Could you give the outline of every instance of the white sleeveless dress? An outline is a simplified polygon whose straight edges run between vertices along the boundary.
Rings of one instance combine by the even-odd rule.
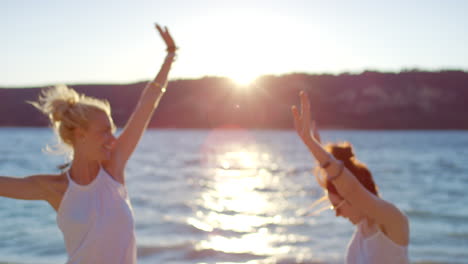
[[[348,246],[348,250],[346,256],[346,264],[409,264],[408,251],[408,247],[399,245],[394,242],[390,239],[379,229],[376,233],[371,235],[368,237],[364,237],[363,230],[367,226],[367,221],[363,220],[357,225],[356,230]]]
[[[89,185],[79,185],[72,180],[68,172],[67,173],[69,184],[61,202],[57,215],[57,223],[64,236],[65,245],[69,258],[66,264],[136,264],[136,245],[134,227],[133,212],[125,186],[115,180],[101,167],[95,179]]]

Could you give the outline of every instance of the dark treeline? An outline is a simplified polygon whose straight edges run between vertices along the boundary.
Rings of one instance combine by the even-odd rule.
[[[240,88],[228,78],[210,77],[194,80],[176,80],[171,82],[151,122],[149,127],[168,128],[216,128],[220,127],[233,128],[287,129],[293,126],[290,110],[291,104],[298,104],[298,91],[305,90],[309,94],[313,116],[321,127],[351,129],[468,129],[468,73],[461,71],[449,71],[429,72],[414,70],[397,73],[386,73],[367,71],[360,74],[321,75],[303,74],[291,74],[280,76],[264,76],[258,79],[249,88]],[[47,126],[47,119],[25,101],[37,99],[41,87],[30,88],[0,89],[0,126]],[[122,126],[133,110],[146,83],[142,82],[128,85],[69,85],[78,91],[93,96],[106,99],[111,103],[114,120],[118,126]]]

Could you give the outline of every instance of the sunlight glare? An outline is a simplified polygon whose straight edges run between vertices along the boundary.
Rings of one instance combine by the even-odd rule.
[[[236,253],[240,253],[251,252],[260,255],[264,255],[285,254],[291,249],[287,246],[283,246],[278,248],[271,245],[271,239],[266,239],[269,237],[273,238],[279,235],[270,234],[266,228],[260,228],[257,233],[246,234],[239,238],[224,237],[219,235],[211,237],[209,240],[202,240],[198,246],[200,248],[210,248],[218,251]],[[275,238],[276,241],[281,239]]]
[[[306,44],[302,42],[291,44],[291,39],[294,34],[291,28],[297,29],[301,24],[293,19],[282,20],[277,18],[276,14],[272,14],[265,10],[246,10],[243,14],[242,19],[232,14],[213,14],[202,18],[197,22],[204,31],[191,33],[202,41],[194,43],[189,47],[191,54],[195,54],[196,58],[184,64],[187,70],[199,69],[210,69],[212,75],[228,77],[241,89],[248,90],[254,87],[252,83],[260,76],[270,74],[277,74],[295,71],[302,54],[296,48]],[[200,53],[199,50],[204,50],[209,42],[210,53]],[[314,58],[313,62],[317,64],[317,58]]]
[[[284,239],[281,235],[273,234],[266,226],[273,224],[278,224],[285,220],[274,213],[276,204],[272,202],[272,194],[268,192],[261,192],[257,189],[263,189],[267,183],[264,179],[271,179],[269,173],[260,167],[261,161],[265,159],[265,155],[239,147],[237,151],[228,151],[219,155],[216,162],[218,167],[214,170],[213,183],[208,190],[202,193],[198,203],[203,204],[202,208],[209,208],[210,211],[198,211],[194,217],[187,219],[188,223],[196,228],[214,234],[198,243],[197,247],[201,249],[212,249],[225,252],[251,252],[255,254],[283,254],[290,250],[286,247],[278,247],[275,243],[279,240]],[[224,236],[224,231],[231,235]]]
[[[258,76],[257,75],[250,72],[244,71],[237,71],[236,69],[236,71],[230,74],[229,75],[231,80],[235,83],[236,83],[238,88],[242,89],[246,89],[250,88],[253,83]]]

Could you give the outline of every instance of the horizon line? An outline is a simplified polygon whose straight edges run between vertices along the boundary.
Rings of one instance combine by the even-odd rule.
[[[329,75],[338,76],[346,74],[353,75],[359,75],[368,72],[372,72],[390,74],[396,74],[412,72],[427,72],[431,73],[452,72],[461,72],[468,73],[468,69],[447,67],[445,68],[431,69],[415,67],[408,67],[396,71],[394,70],[388,70],[368,68],[360,70],[352,71],[330,72],[306,72],[296,71],[281,73],[262,74],[254,78],[252,82],[253,83],[258,79],[269,77],[281,77],[298,74],[311,75]],[[0,89],[11,89],[51,87],[60,84],[65,84],[69,86],[86,85],[128,85],[148,82],[152,79],[147,80],[139,80],[123,82],[103,81],[87,81],[79,82],[81,81],[59,82],[55,82],[47,84],[0,84]],[[215,75],[202,75],[204,76],[192,77],[174,77],[169,79],[169,82],[174,81],[182,81],[199,80],[207,78],[218,78],[231,80],[235,82],[233,78],[227,76]]]

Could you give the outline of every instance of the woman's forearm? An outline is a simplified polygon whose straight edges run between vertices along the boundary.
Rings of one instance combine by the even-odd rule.
[[[154,82],[158,83],[164,87],[167,85],[167,81],[169,72],[173,62],[175,59],[176,54],[175,52],[172,52],[168,53],[161,68],[159,72],[156,76],[153,81]]]
[[[327,174],[327,179],[333,178],[332,182],[335,186],[338,192],[342,197],[346,198],[350,192],[355,186],[359,184],[355,178],[350,171],[345,168],[341,168],[340,161],[336,160],[330,153],[325,150],[317,140],[313,139],[306,143],[309,150],[318,162],[320,166],[322,166],[329,162],[329,165],[324,168]]]
[[[307,140],[306,145],[309,150],[309,151],[318,162],[319,164],[323,164],[329,160],[330,159],[330,155],[321,145],[318,141],[312,138],[309,140]]]
[[[158,73],[152,82],[149,82],[141,95],[140,102],[142,104],[151,104],[152,108],[156,108],[165,90],[167,85],[168,75],[175,57],[175,53],[169,53],[163,63]]]

